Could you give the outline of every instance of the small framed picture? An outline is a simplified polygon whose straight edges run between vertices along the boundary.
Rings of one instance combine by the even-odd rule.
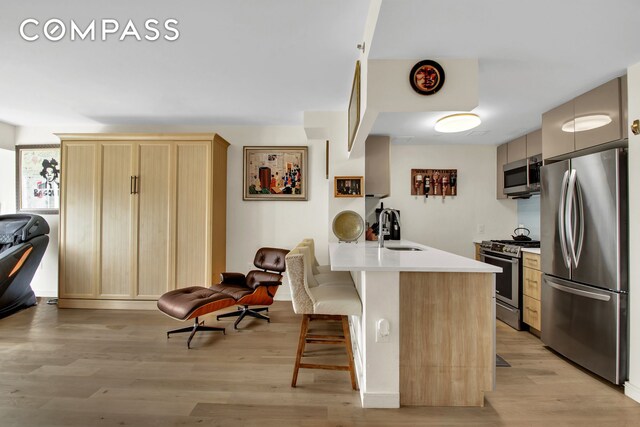
[[[364,185],[362,176],[342,176],[334,178],[334,197],[363,197],[364,193]]]
[[[304,201],[308,200],[307,165],[308,147],[298,146],[276,146],[254,147],[244,146],[243,151],[244,155],[243,188],[243,200],[261,200]]]
[[[59,212],[60,196],[60,145],[17,145],[16,150],[16,185],[17,211],[47,214],[55,214]]]

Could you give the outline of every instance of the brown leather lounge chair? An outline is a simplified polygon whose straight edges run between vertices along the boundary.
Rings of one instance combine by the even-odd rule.
[[[194,319],[194,326],[167,331],[167,337],[174,333],[190,332],[187,344],[188,348],[193,337],[197,331],[225,331],[224,328],[204,326],[204,322],[199,322],[198,317],[235,305],[243,305],[237,311],[225,314],[218,317],[239,316],[233,327],[237,328],[238,323],[247,315],[268,320],[270,319],[258,312],[267,311],[267,308],[249,309],[251,305],[270,305],[281,281],[282,277],[281,273],[285,271],[285,257],[289,250],[270,248],[260,248],[256,254],[253,265],[263,270],[254,270],[245,275],[238,273],[222,273],[221,278],[222,282],[209,288],[199,286],[195,286],[173,290],[166,293],[159,298],[157,305],[162,312],[175,319],[180,320]],[[266,270],[276,271],[275,273]]]
[[[259,270],[252,270],[246,275],[239,273],[221,273],[221,283],[211,287],[210,289],[233,297],[240,306],[237,311],[218,315],[217,319],[232,317],[237,317],[234,323],[234,328],[237,329],[238,324],[247,316],[270,321],[269,317],[260,313],[268,311],[268,307],[248,308],[252,306],[266,306],[271,305],[278,288],[282,283],[282,274],[285,270],[285,258],[289,251],[285,249],[271,248],[262,248],[257,251],[254,260],[254,264]]]

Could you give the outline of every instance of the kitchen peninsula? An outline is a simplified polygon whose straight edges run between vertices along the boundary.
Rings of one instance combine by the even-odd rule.
[[[403,240],[387,242],[385,248],[379,248],[377,242],[330,244],[331,270],[336,271],[350,271],[362,301],[362,317],[351,316],[351,326],[355,349],[354,355],[363,407],[378,408],[395,408],[401,406],[483,406],[485,391],[493,390],[495,381],[495,289],[494,274],[500,272],[500,268],[412,242]]]

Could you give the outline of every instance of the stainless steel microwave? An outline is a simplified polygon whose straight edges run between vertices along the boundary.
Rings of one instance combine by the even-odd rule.
[[[534,156],[504,165],[503,169],[504,173],[504,194],[513,197],[526,197],[540,192],[540,175],[542,164],[542,160],[541,156]]]

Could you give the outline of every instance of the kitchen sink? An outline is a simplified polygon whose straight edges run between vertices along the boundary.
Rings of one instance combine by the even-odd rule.
[[[409,246],[385,246],[386,249],[397,251],[423,251],[423,249],[417,247]]]

